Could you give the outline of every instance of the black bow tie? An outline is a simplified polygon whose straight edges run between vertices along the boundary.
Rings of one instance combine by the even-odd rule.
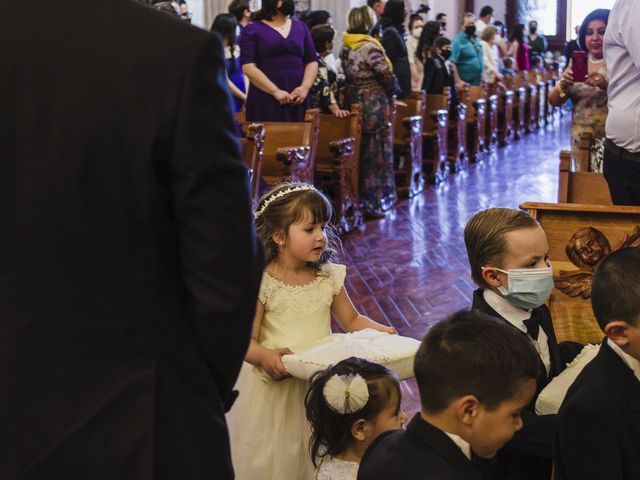
[[[535,308],[532,312],[531,318],[528,319],[523,322],[527,330],[527,333],[535,340],[539,339],[538,338],[540,327],[540,321],[539,317],[536,313]]]

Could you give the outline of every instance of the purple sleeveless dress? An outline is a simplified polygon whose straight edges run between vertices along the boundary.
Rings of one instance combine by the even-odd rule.
[[[241,65],[253,63],[279,88],[290,93],[302,83],[305,65],[311,62],[317,61],[317,54],[308,29],[304,23],[293,19],[289,35],[285,38],[274,29],[259,21],[251,23],[243,30],[239,43],[241,51]],[[251,121],[299,122],[304,120],[304,113],[310,103],[310,96],[300,105],[280,105],[275,98],[252,85],[249,89],[246,105],[246,120]]]

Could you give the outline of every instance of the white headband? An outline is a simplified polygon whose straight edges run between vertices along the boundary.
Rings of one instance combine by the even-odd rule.
[[[267,198],[261,208],[254,213],[254,219],[258,219],[262,215],[266,209],[272,202],[289,194],[294,192],[301,191],[317,191],[313,185],[305,184],[300,184],[288,188],[277,193]]]
[[[360,411],[365,407],[369,399],[369,393],[367,384],[363,377],[358,374],[342,375],[335,374],[328,380],[323,389],[323,395],[329,407],[338,414],[348,414]]]

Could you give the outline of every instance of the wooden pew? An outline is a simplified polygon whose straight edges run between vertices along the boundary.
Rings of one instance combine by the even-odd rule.
[[[498,92],[498,142],[501,147],[513,142],[514,138],[513,113],[514,91],[509,89],[499,88],[497,94]]]
[[[538,89],[537,82],[533,81],[532,77],[529,77],[528,72],[518,72],[518,75],[523,77],[523,85],[526,91],[525,110],[525,133],[533,133],[538,127],[537,119],[536,115],[538,98]]]
[[[426,107],[426,96],[423,91],[419,96],[412,96],[395,102],[395,113],[393,125],[394,135],[393,147],[394,151],[394,156],[397,160],[396,177],[397,190],[399,198],[413,197],[424,190],[425,183],[422,171],[423,147],[422,141],[423,123]]]
[[[503,82],[510,91],[511,89],[514,93],[512,108],[513,119],[512,130],[514,140],[519,140],[524,136],[525,130],[525,116],[526,94],[526,90],[523,84],[522,78],[518,76],[505,75]]]
[[[261,122],[264,126],[264,143],[261,176],[266,185],[273,186],[283,182],[300,182],[313,183],[315,171],[315,160],[319,130],[319,110],[311,109],[306,112],[304,122]],[[236,120],[242,125],[244,132],[248,130],[249,125],[246,121],[243,113],[237,113]]]
[[[570,151],[560,151],[559,179],[558,200],[559,203],[571,203],[605,205],[612,205],[612,202],[608,186],[603,174],[577,168],[578,161],[572,155]],[[587,148],[587,165],[589,151]]]
[[[354,104],[351,108],[351,116],[344,118],[338,118],[331,114],[321,114],[318,144],[316,156],[316,166],[315,185],[330,193],[336,209],[336,219],[335,224],[337,231],[341,235],[353,230],[363,224],[363,212],[359,197],[359,156],[361,140],[361,127],[362,113],[360,104]]]
[[[455,129],[450,133],[449,128],[450,93],[448,87],[441,95],[429,94],[426,95],[426,112],[423,121],[423,167],[426,169],[427,179],[430,183],[437,183],[441,181],[449,175],[450,169],[448,158],[448,138],[450,134],[456,134]]]
[[[638,247],[640,243],[640,207],[632,207],[574,204],[525,203],[520,206],[539,221],[546,233],[553,270],[555,287],[548,301],[558,342],[573,341],[584,344],[589,343],[599,343],[604,336],[596,322],[590,305],[591,280],[594,268],[605,255],[622,247]]]
[[[487,104],[485,97],[486,93],[483,87],[473,86],[468,86],[459,93],[461,103],[466,104],[467,142],[467,148],[470,161],[477,162],[481,160],[486,152],[485,148]]]
[[[264,143],[264,124],[253,123],[247,126],[246,137],[240,138],[243,162],[249,169],[250,187],[250,194],[253,206],[256,207],[260,196],[260,183]]]
[[[458,172],[466,169],[469,163],[469,153],[467,145],[467,105],[460,100],[457,106],[452,104],[449,111],[448,146],[448,158],[450,165],[450,171],[454,172]]]
[[[485,130],[485,150],[488,152],[493,151],[498,143],[498,136],[499,126],[498,122],[500,111],[500,104],[498,88],[498,83],[497,81],[486,86],[487,96],[487,110]]]

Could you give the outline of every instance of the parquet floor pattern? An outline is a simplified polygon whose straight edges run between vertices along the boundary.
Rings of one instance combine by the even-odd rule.
[[[347,265],[347,290],[358,310],[379,322],[394,326],[400,334],[420,339],[433,324],[459,309],[469,308],[475,287],[470,277],[463,237],[464,225],[474,213],[485,208],[497,206],[516,208],[524,201],[556,202],[557,198],[559,151],[570,148],[570,115],[565,115],[537,132],[496,151],[483,161],[447,178],[442,184],[428,187],[421,195],[401,203],[384,219],[369,222],[360,229],[343,238],[342,262]],[[402,382],[403,406],[409,417],[419,409],[419,398],[415,380]]]

